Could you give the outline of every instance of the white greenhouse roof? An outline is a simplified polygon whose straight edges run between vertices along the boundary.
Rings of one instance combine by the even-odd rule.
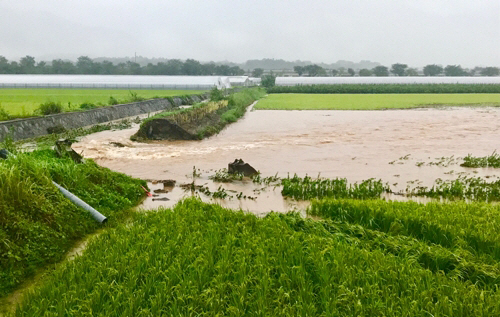
[[[214,87],[220,88],[228,88],[220,76],[155,76],[133,75],[0,75],[0,88],[87,88],[120,89],[185,89],[208,90]]]
[[[275,84],[278,86],[312,85],[327,84],[445,84],[443,83],[452,84],[500,84],[500,77],[277,77]]]

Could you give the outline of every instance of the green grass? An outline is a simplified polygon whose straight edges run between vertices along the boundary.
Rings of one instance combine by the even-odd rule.
[[[500,106],[500,94],[270,94],[269,96],[259,101],[255,107],[257,109],[292,110],[369,110],[392,109],[401,109],[445,105],[453,106],[470,105],[477,105]]]
[[[479,263],[464,263],[460,256],[453,265],[453,251],[417,238],[387,234],[355,225],[327,220],[323,222],[300,218],[298,214],[271,214],[264,218],[203,203],[195,198],[181,201],[174,209],[134,215],[132,222],[107,231],[91,242],[84,254],[56,270],[43,285],[27,296],[15,314],[22,316],[223,316],[500,316],[500,295],[496,290],[497,267]],[[446,272],[438,269],[452,265],[458,267]],[[380,201],[372,207],[381,207],[385,202]],[[370,208],[370,201],[360,203]],[[365,208],[354,204],[352,208]],[[349,200],[343,205],[351,206]]]
[[[494,151],[491,155],[483,157],[475,157],[470,154],[463,158],[464,162],[460,165],[464,167],[479,168],[500,168],[500,155]]]
[[[129,90],[116,90],[84,89],[80,90],[74,89],[0,89],[0,106],[4,108],[10,115],[22,115],[26,116],[30,115],[43,103],[48,101],[59,102],[63,105],[66,111],[78,109],[82,103],[91,103],[95,104],[100,103],[107,105],[111,96],[121,102],[131,100],[131,94]],[[159,97],[178,96],[204,93],[206,91],[190,90],[134,90],[133,93],[137,93],[138,96],[147,99],[155,97]],[[67,106],[70,102],[70,107]]]
[[[143,198],[144,192],[140,186],[147,183],[100,167],[92,161],[87,161],[83,164],[76,164],[69,158],[62,159],[55,157],[53,150],[37,150],[30,153],[18,153],[16,157],[11,157],[7,160],[0,160],[0,297],[16,287],[39,268],[53,262],[59,261],[78,239],[102,226],[96,223],[86,211],[75,206],[60,194],[51,181],[57,182],[108,217],[111,226],[123,215],[125,210],[134,206]]]

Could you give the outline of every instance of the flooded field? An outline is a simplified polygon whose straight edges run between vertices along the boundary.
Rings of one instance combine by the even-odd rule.
[[[218,135],[202,141],[166,141],[146,143],[131,142],[130,137],[139,127],[118,131],[106,131],[88,136],[73,146],[76,151],[106,167],[142,179],[156,180],[175,179],[177,186],[170,191],[147,199],[141,207],[150,209],[159,206],[171,206],[182,197],[191,194],[178,186],[193,181],[193,167],[196,167],[195,183],[216,190],[221,186],[235,195],[240,192],[257,199],[233,199],[218,200],[222,205],[234,208],[239,208],[260,214],[271,210],[280,211],[304,208],[305,204],[282,198],[279,188],[269,187],[265,189],[249,180],[240,181],[229,184],[212,183],[208,178],[237,158],[241,158],[261,172],[262,176],[306,175],[332,178],[341,177],[355,183],[372,177],[389,183],[394,191],[404,190],[408,186],[424,185],[429,187],[438,179],[455,179],[459,175],[485,176],[494,179],[498,178],[494,169],[473,169],[460,167],[461,158],[470,153],[477,156],[488,155],[500,147],[500,108],[441,108],[427,109],[376,111],[274,111],[270,110],[250,111],[238,122],[230,125]],[[162,189],[163,185],[150,183],[151,190]],[[402,196],[388,196],[387,199],[402,199]],[[168,201],[158,199],[168,197]]]

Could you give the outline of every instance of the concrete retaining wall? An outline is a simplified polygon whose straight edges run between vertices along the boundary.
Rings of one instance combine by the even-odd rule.
[[[75,129],[138,115],[146,113],[170,109],[183,104],[183,100],[178,97],[169,98],[174,104],[167,99],[156,99],[126,104],[104,107],[85,111],[64,113],[53,115],[23,119],[13,120],[0,122],[0,142],[4,140],[9,133],[14,141],[36,137],[49,134],[48,129],[61,126],[68,130]],[[209,97],[209,93],[190,96],[189,104],[199,102]]]

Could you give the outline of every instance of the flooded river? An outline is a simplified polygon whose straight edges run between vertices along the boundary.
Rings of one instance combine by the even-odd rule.
[[[156,180],[173,179],[179,184],[192,182],[193,166],[200,174],[194,181],[215,190],[221,185],[212,183],[208,177],[238,157],[249,163],[266,176],[294,174],[326,177],[331,178],[342,177],[354,182],[372,178],[380,179],[390,184],[393,190],[404,190],[408,184],[432,185],[437,178],[454,179],[461,173],[477,176],[497,177],[493,169],[468,169],[460,167],[460,158],[470,153],[476,156],[485,156],[500,148],[500,108],[429,108],[425,109],[373,111],[280,111],[264,110],[250,111],[239,121],[226,127],[220,134],[201,141],[157,141],[149,143],[135,143],[128,138],[137,131],[138,126],[126,130],[106,131],[88,136],[72,146],[76,151],[106,167],[142,179]],[[255,200],[236,198],[220,201],[222,205],[251,211],[260,214],[272,210],[281,211],[304,208],[305,204],[281,198],[280,189],[267,188],[260,193]],[[172,206],[180,198],[189,194],[177,186],[168,193],[146,200],[142,207]],[[246,180],[230,184],[222,184],[224,188],[252,196],[260,186]],[[149,184],[151,189],[162,189],[162,185]],[[118,147],[111,142],[121,143],[125,147]],[[170,201],[157,201],[166,197]]]

